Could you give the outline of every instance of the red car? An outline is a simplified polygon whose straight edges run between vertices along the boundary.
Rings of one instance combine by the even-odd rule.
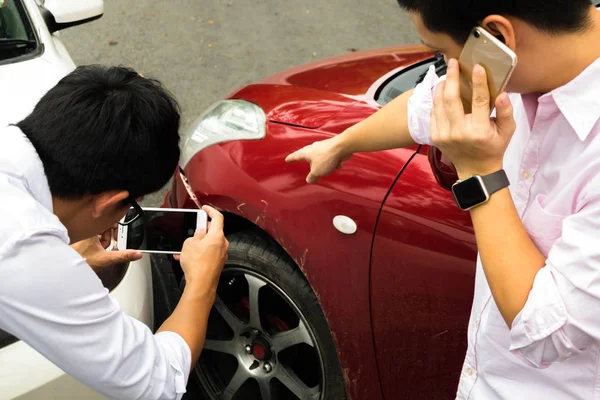
[[[456,179],[453,168],[431,148],[419,146],[376,153],[357,154],[340,169],[314,186],[306,184],[307,163],[286,164],[285,156],[306,145],[341,133],[417,83],[432,64],[443,74],[445,63],[420,45],[353,53],[299,67],[242,88],[209,109],[186,132],[181,166],[164,206],[194,209],[197,202],[214,206],[226,215],[226,232],[231,244],[229,259],[222,276],[202,357],[193,376],[202,386],[201,399],[279,399],[432,400],[454,398],[466,347],[466,331],[472,300],[477,250],[469,214],[458,209],[447,186]]]

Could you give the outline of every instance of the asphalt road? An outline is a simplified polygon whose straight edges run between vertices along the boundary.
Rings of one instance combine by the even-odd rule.
[[[174,94],[182,106],[184,124],[196,118],[211,103],[226,96],[239,87],[293,66],[351,51],[417,42],[418,38],[406,13],[400,10],[395,0],[303,0],[299,1],[271,0],[176,0],[172,1],[128,0],[105,0],[105,14],[100,20],[61,32],[61,36],[76,64],[129,65],[143,74],[161,80]],[[160,206],[167,188],[158,193],[145,197],[143,204],[147,206]]]

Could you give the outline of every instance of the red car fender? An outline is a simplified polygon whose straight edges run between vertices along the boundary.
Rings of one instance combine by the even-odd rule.
[[[369,265],[372,237],[382,202],[404,164],[417,148],[358,155],[340,171],[314,185],[308,185],[303,181],[309,169],[306,163],[286,164],[284,160],[289,153],[303,146],[327,137],[326,133],[269,122],[269,134],[259,142],[243,141],[231,142],[209,147],[195,156],[184,172],[200,203],[213,206],[236,219],[242,219],[259,228],[277,242],[295,262],[307,278],[321,304],[331,329],[345,375],[348,394],[353,399],[377,399],[372,393],[381,393],[378,377],[370,314],[369,289]],[[359,230],[355,235],[345,236],[333,228],[331,218],[336,214],[349,214],[356,220]],[[171,207],[195,207],[177,172],[170,202]],[[351,190],[352,198],[342,189]],[[269,154],[264,159],[260,154]]]

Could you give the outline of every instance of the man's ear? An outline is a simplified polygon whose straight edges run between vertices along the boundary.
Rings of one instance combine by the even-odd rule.
[[[123,205],[125,200],[129,197],[129,192],[124,190],[113,190],[105,192],[93,196],[91,204],[92,210],[92,214],[94,218],[98,218],[107,213],[114,213],[115,206]]]
[[[516,38],[515,29],[511,21],[505,17],[498,15],[490,15],[484,19],[480,25],[494,36],[509,47],[511,50],[515,51],[516,47]]]

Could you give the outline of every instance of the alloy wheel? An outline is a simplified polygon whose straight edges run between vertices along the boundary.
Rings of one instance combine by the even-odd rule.
[[[214,400],[234,400],[249,399],[256,400],[303,399],[317,400],[322,398],[323,368],[322,356],[310,326],[292,299],[273,282],[241,266],[229,266],[223,272],[209,321],[209,326],[202,356],[195,370],[208,393]]]

